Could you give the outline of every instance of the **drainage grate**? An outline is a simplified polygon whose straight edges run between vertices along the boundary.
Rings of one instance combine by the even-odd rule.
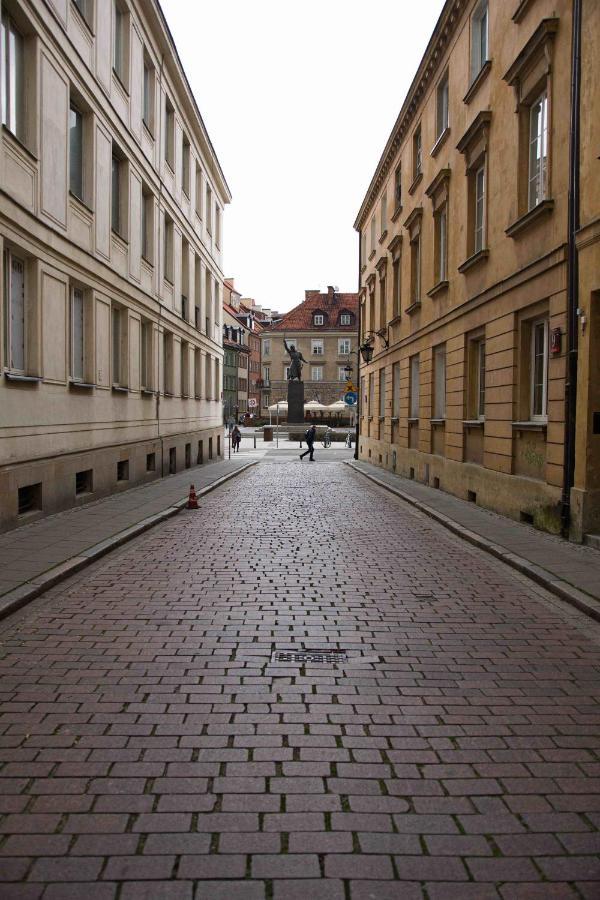
[[[321,663],[334,664],[347,661],[348,657],[346,652],[341,650],[306,650],[304,651],[274,651],[271,658],[271,663],[294,663],[298,664],[311,663]]]

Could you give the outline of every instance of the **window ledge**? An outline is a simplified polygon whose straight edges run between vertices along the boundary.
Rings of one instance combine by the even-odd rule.
[[[118,393],[125,393],[125,394],[129,393],[129,391],[128,387],[123,386],[116,384],[112,384],[111,388],[113,392]]]
[[[146,257],[142,255],[141,257],[142,263],[145,263],[147,267],[148,267],[152,269],[154,268],[154,265],[152,261]]]
[[[78,21],[84,25],[92,37],[94,36],[94,32],[92,26],[85,16],[81,12],[77,6],[73,1],[71,4],[71,10],[75,10],[75,14]]]
[[[393,416],[391,419],[391,423],[394,424],[398,424],[399,422],[399,417],[397,416]]]
[[[401,314],[399,313],[396,315],[390,320],[389,325],[392,326],[401,322]]]
[[[16,144],[30,159],[37,163],[39,162],[38,156],[13,132],[6,125],[2,124],[2,130],[3,134]]]
[[[524,231],[531,225],[536,222],[541,218],[551,213],[554,206],[554,202],[551,198],[542,201],[515,221],[505,230],[505,234],[510,237],[514,238]]]
[[[547,428],[547,422],[543,421],[520,421],[518,422],[512,422],[512,426],[513,430],[520,431],[546,432]]]
[[[438,426],[445,425],[446,421],[444,416],[444,418],[431,418],[430,420],[430,424],[434,426]]]
[[[417,187],[422,180],[423,176],[423,172],[421,170],[415,177],[409,188],[408,187],[409,194],[413,195]]]
[[[448,288],[449,284],[448,280],[442,280],[432,287],[427,293],[428,297],[433,297],[440,293]]]
[[[116,80],[121,88],[125,94],[128,99],[130,95],[129,89],[125,85],[120,75],[113,66],[112,72]]]
[[[381,423],[385,421],[385,416],[379,416],[378,419],[379,422]]]
[[[142,396],[148,397],[153,396],[155,395],[155,391],[151,389],[147,388],[141,388],[141,392]]]
[[[477,92],[480,86],[486,78],[491,69],[492,61],[488,59],[482,67],[471,83],[463,99],[464,104],[469,104]]]
[[[470,420],[462,420],[463,427],[467,429],[472,428],[483,428],[485,423],[485,419],[474,419]]]
[[[164,391],[163,394],[163,396],[169,398],[173,398],[174,396],[174,394],[170,392]]]
[[[70,389],[85,390],[90,390],[97,386],[93,383],[89,383],[72,379],[70,379],[68,383]]]
[[[367,418],[369,423],[370,422],[373,420],[373,416],[369,415]]]
[[[94,213],[93,208],[84,200],[76,194],[73,191],[69,190],[69,198],[73,201],[84,210],[91,215]]]
[[[435,143],[430,152],[431,157],[435,157],[436,156],[450,134],[450,127],[446,126],[437,139]]]
[[[361,275],[367,268],[367,264],[365,263],[363,263],[361,267]]]
[[[7,381],[18,383],[38,383],[42,381],[41,376],[33,376],[9,371],[5,371],[4,376]]]
[[[112,237],[117,239],[117,241],[123,244],[123,249],[127,249],[129,244],[128,239],[118,232],[118,231],[111,227],[111,231]]]
[[[373,249],[369,255],[368,258],[369,261],[373,259],[375,257],[376,253],[375,249]]]
[[[526,13],[528,8],[531,4],[531,0],[520,0],[516,9],[512,16],[512,20],[517,24],[523,19]]]
[[[145,120],[142,120],[143,129],[146,135],[154,142],[154,135],[152,130],[148,124]]]
[[[415,300],[408,308],[407,306],[406,312],[409,316],[413,314],[421,308],[421,301],[419,300]]]
[[[489,257],[489,249],[483,249],[473,254],[458,267],[458,271],[462,274]]]
[[[203,398],[199,395],[194,395],[194,399],[199,401]]]
[[[379,244],[382,244],[387,237],[388,236],[388,232],[387,227],[381,234],[378,240]]]
[[[403,208],[401,204],[396,206],[393,213],[390,219],[394,222],[397,220],[401,213]]]
[[[419,418],[417,417],[408,417],[407,422],[410,424],[414,424],[419,422]]]

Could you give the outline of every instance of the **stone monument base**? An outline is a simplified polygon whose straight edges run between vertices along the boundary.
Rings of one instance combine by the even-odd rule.
[[[304,386],[303,382],[295,381],[288,381],[288,389],[287,398],[288,402],[287,419],[289,424],[304,424]]]

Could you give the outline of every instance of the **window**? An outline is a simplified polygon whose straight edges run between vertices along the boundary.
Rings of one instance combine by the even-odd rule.
[[[164,233],[163,256],[163,276],[169,283],[173,284],[173,239],[174,225],[172,219],[165,213],[164,222]]]
[[[195,172],[195,211],[200,220],[202,217],[202,171],[200,166],[196,161]]]
[[[127,169],[126,162],[117,146],[113,145],[111,169],[111,229],[125,239],[127,234]]]
[[[126,386],[126,368],[123,362],[127,358],[124,352],[125,330],[125,311],[120,307],[114,305],[111,310],[112,326],[112,344],[111,348],[112,366],[112,384],[115,386]]]
[[[86,23],[89,25],[90,23],[92,13],[91,4],[92,0],[73,0],[73,3]]]
[[[323,339],[312,339],[311,342],[311,355],[323,355],[324,351],[324,343]]]
[[[366,385],[365,376],[361,376],[360,381],[361,410],[361,415],[364,416],[366,412],[367,408],[367,403],[368,401],[366,391]]]
[[[29,485],[18,488],[18,515],[23,515],[27,513],[42,509],[42,482]]]
[[[127,460],[117,461],[117,481],[129,481],[129,461]]]
[[[269,385],[270,383],[270,366],[264,366],[263,369],[263,378],[265,385]]]
[[[83,115],[72,103],[69,112],[69,185],[71,193],[83,201],[83,175]]]
[[[393,318],[398,318],[401,313],[401,281],[400,258],[396,258],[393,262],[392,268],[393,282],[393,307],[392,314]]]
[[[311,366],[311,380],[315,382],[323,380],[323,366]]]
[[[485,205],[485,165],[483,164],[475,170],[473,177],[474,189],[474,243],[473,247],[474,253],[479,252],[484,249],[485,243],[485,230],[486,226]]]
[[[379,417],[384,419],[385,415],[385,388],[386,376],[385,369],[381,368],[379,372]]]
[[[342,313],[340,316],[340,325],[345,326],[351,325],[352,323],[352,315],[348,313]]]
[[[2,122],[19,140],[24,141],[25,135],[25,93],[24,70],[24,39],[15,24],[4,10],[1,17],[1,80]]]
[[[371,249],[371,253],[374,253],[375,249],[376,241],[376,224],[375,217],[373,216],[370,223],[370,232],[371,232],[370,236],[371,240],[370,243]]]
[[[116,74],[123,85],[127,87],[127,73],[129,29],[128,17],[126,12],[116,0],[113,4],[113,69]]]
[[[181,342],[180,361],[180,393],[182,397],[189,397],[189,344],[184,341]]]
[[[542,319],[531,324],[531,396],[530,413],[532,421],[546,421],[547,417],[548,352],[548,319]]]
[[[369,313],[368,330],[373,331],[375,330],[375,291],[374,280],[370,286],[369,293]],[[364,327],[367,327],[366,322]]]
[[[85,379],[85,319],[84,292],[82,288],[78,287],[71,287],[71,314],[70,318],[71,324],[70,334],[71,340],[71,369],[70,373],[73,381],[83,382]]]
[[[379,281],[379,318],[378,325],[380,331],[385,329],[387,321],[387,280],[384,268]]]
[[[434,256],[435,273],[434,275],[436,284],[447,281],[448,274],[447,267],[447,251],[448,247],[447,234],[447,205],[445,202],[436,212],[434,216],[434,235],[435,239]]]
[[[175,169],[175,113],[174,108],[167,96],[165,99],[165,145],[164,150],[165,160],[173,172]]]
[[[263,339],[262,346],[263,355],[267,357],[270,356],[271,350],[271,340],[269,339]]]
[[[413,135],[413,180],[416,180],[422,173],[422,139],[421,126],[419,125]]]
[[[206,188],[206,202],[205,206],[206,216],[206,226],[208,234],[212,234],[212,191],[209,185],[207,183]]]
[[[434,382],[433,389],[434,387],[433,419],[445,419],[446,413],[446,351],[445,344],[434,348],[433,355]]]
[[[402,205],[402,197],[401,174],[402,171],[400,163],[395,170],[394,181],[394,188],[395,210],[399,210]]]
[[[181,297],[181,315],[183,320],[188,321],[188,316],[189,312],[188,307],[188,299],[186,295],[182,294]]]
[[[481,0],[473,13],[471,21],[471,82],[475,79],[488,59],[488,0]]]
[[[338,381],[341,382],[346,382],[348,377],[345,370],[345,367],[339,366],[338,369]]]
[[[75,494],[79,495],[93,492],[93,470],[91,469],[86,470],[75,473]]]
[[[436,96],[436,138],[439,139],[449,126],[449,81],[447,70],[437,87]]]
[[[182,169],[181,174],[182,190],[189,199],[190,193],[190,144],[186,135],[184,133],[182,141],[182,160],[181,165]]]
[[[322,314],[315,314],[313,318],[313,324],[316,326],[322,326],[324,323],[324,315]]]
[[[146,454],[146,471],[151,472],[156,470],[156,454],[154,452]]]
[[[360,237],[361,259],[361,264],[366,266],[367,254],[367,235],[366,231],[362,231]]]
[[[221,210],[219,206],[215,204],[215,241],[216,245],[220,250],[221,244]]]
[[[373,416],[375,408],[375,376],[372,371],[369,375],[369,385],[368,408],[368,414],[370,417]]]
[[[481,340],[476,343],[476,370],[477,374],[476,383],[476,406],[475,410],[477,419],[484,420],[485,416],[485,392],[486,364],[485,341]]]
[[[155,94],[155,70],[147,54],[144,52],[143,65],[142,106],[142,114],[143,122],[151,134],[154,132],[154,116]]]
[[[24,374],[26,366],[26,333],[25,310],[25,261],[8,250],[5,255],[6,288],[5,293],[5,327],[6,359],[8,367],[11,371]]]
[[[532,209],[546,198],[547,194],[548,154],[548,102],[547,93],[545,92],[530,106],[529,123],[529,166],[528,189],[528,208]]]
[[[387,231],[387,191],[384,191],[381,199],[380,210],[380,233],[382,237]]]
[[[174,356],[174,342],[172,333],[168,331],[164,331],[163,336],[163,393],[168,396],[173,396],[174,390],[173,380],[174,370],[173,364]]]
[[[419,232],[413,239],[410,244],[411,252],[411,304],[420,303],[421,293],[421,236]]]
[[[400,363],[398,362],[393,364],[392,371],[392,418],[399,418],[400,410]]]
[[[141,324],[140,349],[140,378],[141,388],[147,390],[151,390],[153,386],[152,369],[152,323],[147,320],[142,320]]]
[[[154,258],[154,197],[148,185],[142,184],[141,224],[142,252],[142,257],[151,264],[153,264]]]
[[[200,399],[202,395],[201,393],[202,387],[201,381],[202,379],[202,367],[201,350],[198,348],[194,348],[194,395],[196,399]]]
[[[342,338],[338,340],[338,356],[346,355],[350,354],[351,350],[351,338]]]
[[[419,356],[415,355],[410,358],[410,406],[409,413],[411,419],[419,419],[420,408]]]

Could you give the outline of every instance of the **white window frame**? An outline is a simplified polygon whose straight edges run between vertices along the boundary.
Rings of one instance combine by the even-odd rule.
[[[1,83],[1,110],[2,124],[20,140],[24,142],[25,128],[25,88],[24,37],[8,13],[3,10],[1,16],[0,57],[2,70],[0,79]]]
[[[475,170],[473,175],[474,181],[473,195],[474,199],[474,234],[473,238],[474,242],[474,253],[478,253],[485,248],[486,236],[486,173],[485,160]]]
[[[420,416],[420,363],[419,354],[410,357],[410,419],[418,419]]]
[[[85,333],[86,317],[84,288],[72,284],[70,294],[70,377],[73,382],[85,382],[85,366],[86,362],[85,351]],[[78,334],[78,323],[80,323],[80,329]]]
[[[324,339],[311,339],[311,356],[324,356]]]
[[[324,324],[324,315],[322,314],[316,314],[314,315],[313,324],[316,326],[320,326]]]
[[[340,325],[344,326],[348,326],[352,324],[352,319],[351,314],[347,313],[344,313],[340,315]]]
[[[5,254],[5,337],[6,369],[16,374],[25,374],[27,362],[27,337],[26,296],[26,259],[7,250]],[[18,297],[15,294],[13,264],[20,267],[21,286]]]
[[[338,338],[338,356],[343,356],[351,354],[351,338]]]
[[[263,355],[267,357],[271,356],[271,339],[263,339],[262,347]]]
[[[489,23],[488,0],[480,0],[472,15],[471,22],[471,82],[473,82],[489,58]]]
[[[436,90],[436,139],[439,139],[449,127],[449,74],[447,69],[438,83]]]
[[[549,323],[547,318],[535,319],[531,324],[530,355],[530,420],[533,422],[539,422],[546,423],[548,418],[547,413],[548,391],[548,370],[549,348]],[[542,412],[535,412],[536,340],[537,329],[541,326],[543,329],[543,358],[542,395]]]
[[[548,95],[545,89],[531,105],[529,111],[528,171],[528,210],[533,209],[547,197],[548,187]],[[539,115],[534,115],[535,110],[539,108]]]
[[[347,380],[347,376],[345,370],[345,366],[338,366],[338,381],[340,382],[344,382],[344,384]]]
[[[433,351],[434,387],[434,399],[433,418],[442,420],[446,418],[446,347],[445,344],[436,346]]]
[[[311,365],[311,381],[316,382],[323,382],[323,366],[315,366]]]
[[[263,381],[265,385],[265,386],[270,384],[270,366],[263,366]]]

